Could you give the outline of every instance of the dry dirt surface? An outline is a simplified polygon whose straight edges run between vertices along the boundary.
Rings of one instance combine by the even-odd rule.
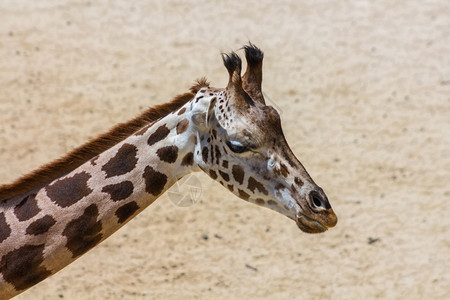
[[[166,194],[110,238],[68,267],[20,295],[17,299],[382,299],[450,299],[450,4],[446,1],[85,1],[0,1],[0,182],[6,183],[63,154],[116,124],[131,118],[147,107],[171,100],[175,95],[186,91],[196,78],[207,75],[213,86],[225,87],[228,76],[220,57],[220,51],[238,50],[249,39],[265,51],[263,87],[270,103],[279,110],[286,137],[292,148],[318,184],[324,188],[339,218],[338,225],[324,234],[310,235],[301,232],[293,222],[280,214],[243,202],[203,174],[194,175],[201,183],[201,196],[193,206],[177,207]]]

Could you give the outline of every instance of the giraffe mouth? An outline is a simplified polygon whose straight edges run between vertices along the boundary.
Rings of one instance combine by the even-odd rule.
[[[323,232],[327,230],[327,227],[323,225],[319,222],[318,221],[306,216],[306,215],[299,213],[298,213],[296,217],[296,223],[299,228],[304,232],[309,233],[319,233]]]

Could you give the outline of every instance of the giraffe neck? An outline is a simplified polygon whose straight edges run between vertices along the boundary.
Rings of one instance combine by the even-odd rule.
[[[113,233],[155,200],[180,178],[191,172],[200,170],[194,159],[199,134],[191,117],[193,113],[200,112],[208,106],[208,99],[198,96],[182,107],[150,125],[148,125],[106,151],[96,156],[72,171],[38,189],[2,202],[0,209],[0,299],[9,298],[23,291],[66,266]]]

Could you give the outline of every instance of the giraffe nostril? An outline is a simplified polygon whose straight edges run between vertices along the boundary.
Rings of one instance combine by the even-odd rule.
[[[317,207],[321,207],[322,206],[321,201],[318,195],[316,194],[318,193],[312,193],[311,197],[312,199],[313,204]]]
[[[311,191],[309,195],[312,205],[317,208],[328,208],[329,205],[326,196],[322,196],[319,192],[315,191]]]

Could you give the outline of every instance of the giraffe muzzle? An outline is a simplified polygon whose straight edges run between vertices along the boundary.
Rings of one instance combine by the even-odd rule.
[[[337,223],[337,217],[330,205],[328,200],[325,194],[321,188],[317,187],[311,191],[308,196],[308,205],[303,212],[298,212],[296,216],[296,222],[299,228],[303,231],[307,233],[320,233],[325,231],[329,228],[334,227]]]
[[[297,225],[303,232],[310,233],[320,233],[326,231],[328,228],[316,220],[313,219],[303,214],[299,213],[298,213],[296,217],[296,221]]]

